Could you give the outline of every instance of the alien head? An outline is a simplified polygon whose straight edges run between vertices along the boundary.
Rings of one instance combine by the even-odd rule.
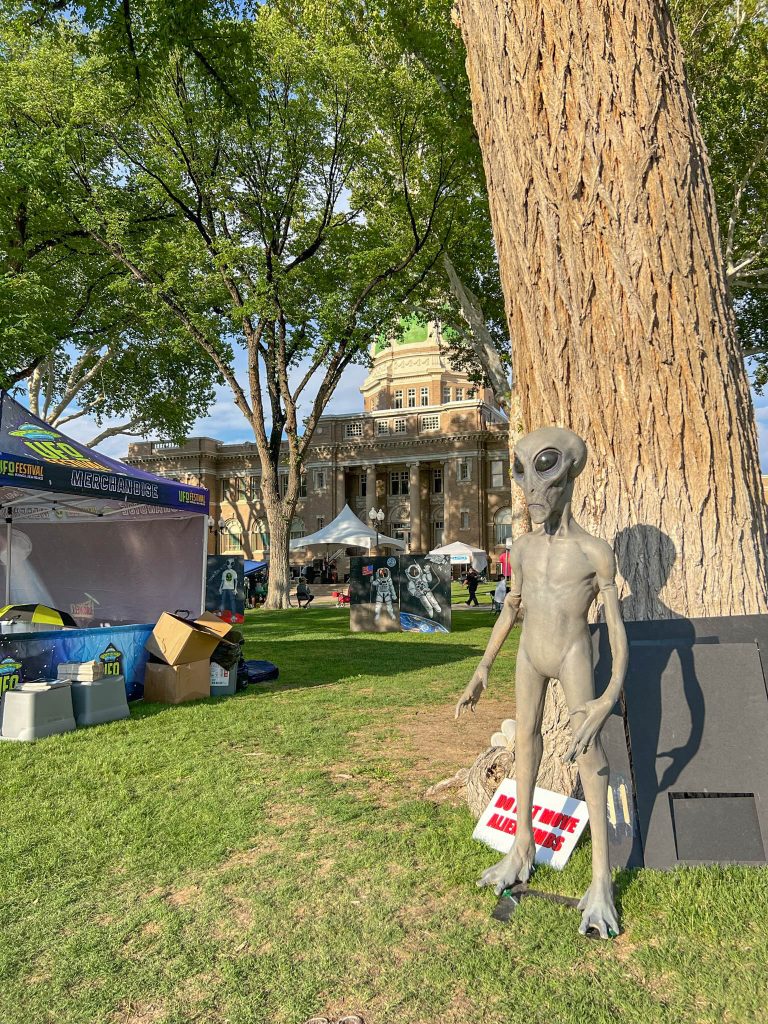
[[[568,429],[556,427],[544,427],[531,432],[519,440],[515,446],[512,474],[517,484],[522,488],[531,519],[534,524],[543,524],[553,513],[562,512],[567,502],[571,499],[574,481],[584,468],[587,456],[586,444],[580,437]]]

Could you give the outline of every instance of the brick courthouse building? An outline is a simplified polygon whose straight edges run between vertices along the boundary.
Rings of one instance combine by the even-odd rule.
[[[362,385],[363,411],[321,417],[308,452],[300,497],[292,527],[292,538],[309,534],[330,523],[346,503],[367,523],[371,507],[385,511],[382,532],[405,539],[411,552],[425,552],[442,543],[462,541],[488,551],[493,566],[511,529],[510,486],[506,420],[488,389],[477,389],[464,374],[450,369],[432,328],[409,328],[401,338],[377,344],[370,373]],[[217,542],[221,553],[241,553],[253,559],[269,558],[268,524],[260,500],[260,469],[254,443],[225,444],[206,437],[194,437],[180,447],[166,442],[131,443],[125,462],[156,474],[207,487],[211,494],[211,519],[226,523]],[[291,563],[301,565],[323,557],[325,550],[308,550],[294,552]],[[345,571],[345,555],[351,551],[336,553],[338,569]],[[211,551],[217,541],[212,531]]]

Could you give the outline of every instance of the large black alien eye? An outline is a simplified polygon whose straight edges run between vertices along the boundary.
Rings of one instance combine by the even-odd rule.
[[[549,449],[540,453],[536,458],[534,462],[534,467],[538,473],[546,473],[556,467],[560,459],[560,454],[557,450]]]
[[[524,468],[521,462],[517,456],[515,456],[513,464],[513,471],[515,474],[522,475],[524,472]]]

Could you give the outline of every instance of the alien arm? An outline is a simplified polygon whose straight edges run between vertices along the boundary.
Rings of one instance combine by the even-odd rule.
[[[606,544],[599,547],[596,559],[597,581],[600,594],[602,598],[612,658],[612,666],[611,677],[602,699],[610,702],[611,708],[615,705],[623,686],[628,664],[628,644],[625,627],[622,619],[616,581],[616,568],[615,557],[611,548]]]
[[[492,631],[484,654],[479,666],[489,671],[515,623],[521,606],[521,591],[522,575],[520,555],[513,546],[510,550],[510,564],[513,573],[510,592],[506,597],[502,605],[502,609]]]

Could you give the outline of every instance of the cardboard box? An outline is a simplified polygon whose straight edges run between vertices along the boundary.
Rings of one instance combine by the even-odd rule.
[[[186,664],[172,665],[154,662],[149,662],[146,666],[144,682],[144,700],[170,704],[177,704],[210,696],[210,664],[207,658]]]
[[[164,611],[159,619],[145,646],[150,653],[168,665],[174,666],[209,659],[215,649],[231,630],[232,626],[215,616],[207,613],[192,621],[183,619]]]

